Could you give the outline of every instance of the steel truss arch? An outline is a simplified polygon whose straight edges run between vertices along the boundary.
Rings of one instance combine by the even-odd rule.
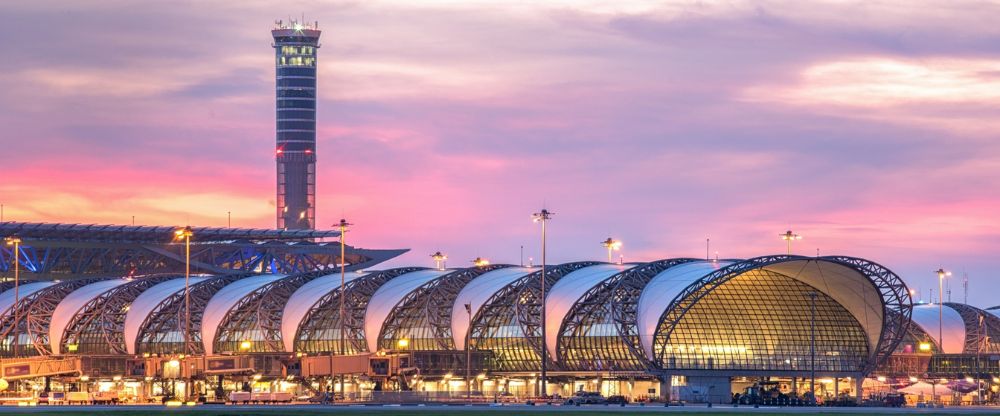
[[[913,306],[907,287],[900,277],[879,264],[864,259],[842,256],[809,257],[793,255],[775,255],[754,258],[730,265],[700,278],[682,291],[667,307],[661,318],[654,336],[654,352],[657,346],[667,345],[673,330],[692,307],[710,293],[730,280],[746,272],[785,262],[798,261],[815,262],[822,261],[839,264],[862,274],[879,294],[883,315],[880,334],[870,351],[869,356],[860,371],[867,374],[888,358],[903,338],[911,319]],[[662,365],[666,349],[660,347],[655,360],[657,365]]]
[[[329,269],[315,272],[292,275],[264,285],[245,296],[230,309],[222,320],[215,338],[213,350],[217,352],[233,351],[254,352],[284,352],[281,329],[283,312],[287,302],[294,292],[307,283],[317,278],[337,274]],[[239,348],[244,341],[250,341],[250,348],[246,350]],[[352,265],[345,268],[345,272],[358,270],[360,266]]]
[[[997,352],[998,348],[998,344],[992,340],[1000,339],[1000,318],[992,314],[980,309],[966,304],[946,302],[944,306],[954,309],[961,317],[964,323],[966,336],[964,342],[963,353],[972,354],[983,352]]]
[[[339,342],[334,342],[332,338],[324,339],[324,334],[342,326],[349,342],[344,348],[345,353],[367,352],[368,348],[364,328],[365,313],[370,299],[383,284],[401,275],[427,269],[423,267],[405,267],[375,272],[347,282],[344,287],[344,314],[347,319],[345,323],[340,322],[339,306],[341,293],[339,287],[327,293],[312,306],[298,325],[293,346],[296,352],[313,353],[339,353]]]
[[[492,349],[496,358],[496,369],[500,371],[536,371],[540,368],[543,343],[541,339],[541,294],[541,269],[517,279],[490,296],[474,317],[470,337],[471,343],[470,347],[476,349]],[[603,263],[589,261],[563,264],[546,268],[546,293],[562,277],[578,269]],[[559,369],[554,357],[549,356],[549,366],[554,370]],[[512,333],[504,332],[512,329]]]
[[[215,294],[227,285],[240,279],[259,275],[255,273],[248,274],[232,274],[213,277],[206,280],[191,284],[188,291],[190,299],[190,319],[189,332],[186,338],[188,345],[185,349],[185,338],[181,328],[185,327],[185,290],[181,288],[159,303],[145,318],[140,326],[135,347],[136,353],[168,354],[178,354],[183,353],[204,354],[204,345],[201,341],[201,331],[203,315],[205,308]]]
[[[15,305],[10,308],[3,317],[3,338],[27,346],[20,341],[21,337],[25,336],[31,347],[31,353],[27,355],[51,355],[51,349],[49,341],[49,328],[52,315],[59,303],[69,294],[82,287],[105,279],[92,278],[76,280],[59,283],[41,290],[23,298]],[[14,322],[14,308],[18,309],[19,322]],[[23,347],[20,355],[25,355]],[[19,341],[14,341],[15,337]]]
[[[638,301],[647,283],[664,270],[677,265],[700,260],[691,258],[676,258],[651,262],[627,269],[614,275],[588,290],[570,309],[560,327],[557,350],[558,360],[567,370],[580,371],[641,371],[650,368],[651,364],[641,346],[637,317]],[[589,335],[594,327],[612,327],[616,334]]]
[[[407,338],[409,350],[455,350],[455,345],[451,327],[452,309],[459,292],[473,279],[489,271],[512,267],[512,265],[489,265],[484,267],[475,267],[458,270],[434,279],[413,290],[397,303],[383,324],[378,339],[379,349],[396,350],[399,340]],[[416,336],[411,331],[417,331],[423,336]]]
[[[160,275],[139,277],[130,282],[110,289],[90,300],[76,312],[65,329],[60,348],[66,354],[127,354],[124,335],[124,327],[127,312],[133,301],[146,290],[159,283],[179,277],[173,274]],[[75,351],[70,351],[67,345],[76,345]]]

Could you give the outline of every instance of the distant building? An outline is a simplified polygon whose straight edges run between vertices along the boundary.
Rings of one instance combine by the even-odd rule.
[[[316,82],[317,52],[320,34],[316,24],[308,24],[292,20],[288,22],[278,21],[272,33],[276,59],[276,103],[277,229],[315,229],[316,141]]]

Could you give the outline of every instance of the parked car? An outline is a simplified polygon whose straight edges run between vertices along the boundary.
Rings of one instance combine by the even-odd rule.
[[[613,405],[623,405],[628,403],[628,398],[622,395],[616,395],[614,396],[609,396],[606,401],[608,404]]]
[[[598,404],[606,404],[609,402],[597,392],[587,392],[579,391],[565,401],[563,405],[567,405]]]

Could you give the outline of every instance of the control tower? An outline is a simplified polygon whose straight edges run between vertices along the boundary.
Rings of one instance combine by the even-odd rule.
[[[272,31],[276,60],[276,148],[277,180],[277,229],[315,229],[316,140],[316,85],[317,51],[321,32],[318,28],[318,23],[307,23],[289,19],[287,22],[279,20]]]

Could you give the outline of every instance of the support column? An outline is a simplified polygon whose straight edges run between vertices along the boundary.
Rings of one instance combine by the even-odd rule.
[[[659,378],[660,383],[659,390],[659,394],[660,398],[665,402],[669,403],[671,399],[670,395],[672,379],[671,375],[661,375]]]
[[[836,400],[839,396],[839,377],[835,376],[834,379],[834,399]]]
[[[794,376],[792,378],[792,393],[793,395],[797,394],[797,390],[798,378]]]
[[[861,404],[863,397],[863,388],[864,376],[860,375],[855,377],[856,383],[856,398],[859,405]]]

